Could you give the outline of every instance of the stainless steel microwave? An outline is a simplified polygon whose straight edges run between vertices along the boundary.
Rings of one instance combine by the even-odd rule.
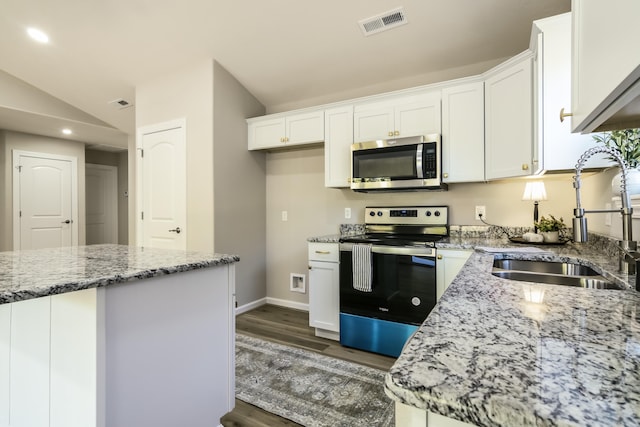
[[[430,135],[355,143],[351,147],[352,156],[351,169],[351,190],[364,192],[385,190],[389,191],[412,190],[446,190],[448,186],[441,181],[441,138],[439,134],[428,134]]]

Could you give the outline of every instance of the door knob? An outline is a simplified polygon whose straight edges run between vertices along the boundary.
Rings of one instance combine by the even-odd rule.
[[[174,232],[178,234],[180,234],[181,230],[180,227],[177,227],[174,229],[167,230],[170,232]]]
[[[71,224],[73,221],[69,219],[66,220],[61,222],[61,223],[66,224]]]

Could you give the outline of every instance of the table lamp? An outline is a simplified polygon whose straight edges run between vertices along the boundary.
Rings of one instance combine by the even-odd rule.
[[[537,233],[537,228],[535,225],[538,221],[538,207],[539,201],[543,200],[547,200],[547,196],[544,184],[544,182],[540,181],[530,181],[526,183],[524,192],[521,200],[530,200],[534,201],[534,208],[533,215],[535,232]]]

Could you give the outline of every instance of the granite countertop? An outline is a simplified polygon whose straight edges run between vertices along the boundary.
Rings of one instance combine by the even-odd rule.
[[[494,254],[476,250],[411,340],[386,377],[385,390],[390,397],[405,404],[480,426],[640,426],[640,294],[630,287],[635,277],[617,273],[617,258],[594,246],[568,243],[560,246],[539,246],[548,253],[536,254]],[[494,257],[572,261],[593,266],[606,277],[627,286],[628,290],[599,290],[507,280],[490,275]],[[438,243],[439,248],[517,247],[505,239],[483,239],[451,238]]]
[[[117,245],[92,245],[49,249],[31,250],[8,252],[0,252],[0,304],[9,303],[34,298],[147,278],[237,262],[240,258],[234,255],[201,253]]]

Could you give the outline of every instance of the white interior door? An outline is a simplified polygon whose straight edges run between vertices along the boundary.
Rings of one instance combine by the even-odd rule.
[[[86,164],[85,172],[86,176],[85,182],[86,194],[86,245],[107,243],[118,244],[118,232],[117,213],[118,209],[117,186],[117,167],[113,166],[90,164]]]
[[[76,159],[72,157],[59,156],[47,154],[25,152],[14,150],[13,154],[14,176],[13,186],[14,216],[14,250],[70,246],[78,244],[77,217],[77,196]]]
[[[186,149],[185,126],[184,121],[177,121],[139,129],[138,149],[139,202],[139,226],[138,241],[142,246],[175,249],[186,249]]]

